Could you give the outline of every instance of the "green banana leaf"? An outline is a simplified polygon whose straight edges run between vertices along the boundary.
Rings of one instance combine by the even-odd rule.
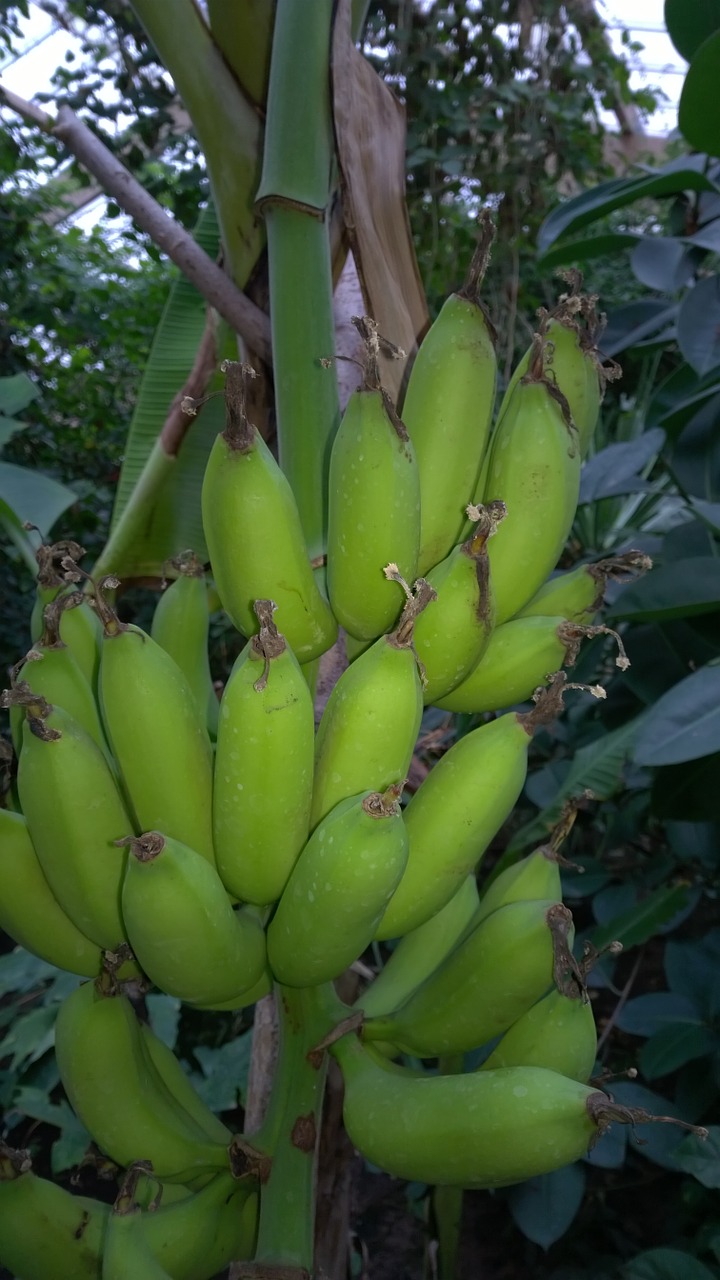
[[[198,291],[181,275],[171,288],[143,374],[129,431],[112,517],[111,530],[116,526],[161,430],[172,401],[184,385],[191,370],[206,324],[206,305]],[[184,440],[171,474],[162,486],[147,516],[142,537],[121,553],[121,561],[113,560],[112,571],[122,578],[162,576],[164,562],[186,549],[193,549],[201,559],[208,559],[201,522],[200,495],[205,465],[212,443],[224,424],[224,402],[220,394],[200,408]],[[193,235],[197,243],[215,260],[220,235],[215,210],[211,204],[201,214]],[[218,325],[219,360],[232,352],[232,336],[226,325]],[[212,380],[208,392],[221,389],[223,379],[219,372]]]

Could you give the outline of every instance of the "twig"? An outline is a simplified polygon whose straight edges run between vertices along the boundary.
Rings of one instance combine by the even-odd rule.
[[[60,107],[55,118],[0,84],[0,100],[24,118],[64,144],[73,155],[180,269],[206,300],[245,340],[249,347],[269,363],[271,359],[270,327],[268,318],[233,282],[198,245],[191,236],[143,187],[81,119],[65,106]]]
[[[614,1009],[598,1040],[597,1055],[599,1057],[603,1048],[606,1043],[620,1013],[628,1000],[641,966],[644,954],[642,949],[636,959],[631,972]]]

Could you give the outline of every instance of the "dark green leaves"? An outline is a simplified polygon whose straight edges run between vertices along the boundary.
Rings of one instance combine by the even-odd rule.
[[[716,31],[695,52],[681,92],[678,113],[678,126],[692,148],[714,155],[720,154],[720,100],[718,96],[718,78],[720,74],[720,31]]]
[[[720,365],[720,280],[717,275],[712,275],[694,285],[686,294],[678,312],[677,327],[677,337],[683,356],[699,375],[703,376]],[[717,71],[720,77],[720,63]],[[720,149],[720,136],[717,143]]]
[[[688,62],[692,60],[697,50],[716,30],[720,29],[720,0],[665,0],[664,16],[669,35],[675,48]]]
[[[646,766],[669,765],[697,759],[720,750],[720,666],[706,666],[690,675],[664,694],[650,711],[636,742],[634,755],[637,762]]]
[[[532,1178],[511,1189],[508,1195],[508,1204],[515,1223],[526,1237],[546,1250],[567,1231],[581,1205],[585,1186],[585,1171],[582,1164],[576,1163],[551,1173]]]
[[[608,615],[616,619],[656,621],[687,617],[717,611],[720,598],[720,558],[712,556],[697,556],[662,565],[643,578],[626,586],[618,596]]]

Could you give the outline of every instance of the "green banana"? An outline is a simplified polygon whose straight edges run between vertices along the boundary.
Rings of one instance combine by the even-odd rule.
[[[270,970],[266,967],[258,980],[252,987],[225,1001],[215,1001],[207,1003],[199,1002],[191,1002],[194,1007],[214,1011],[234,1011],[250,1007],[270,993],[272,989],[272,977]]]
[[[87,577],[76,563],[85,555],[84,550],[77,542],[63,541],[51,545],[44,545],[37,549],[36,556],[38,562],[37,595],[31,617],[31,638],[34,646],[42,633],[44,609],[70,584],[78,583]],[[60,638],[69,648],[94,692],[97,688],[102,630],[99,620],[90,608],[78,608],[62,614],[60,621]]]
[[[107,1221],[102,1257],[102,1280],[171,1280],[169,1274],[159,1262],[148,1243],[144,1229],[144,1212],[121,1190]]]
[[[122,910],[130,942],[142,968],[160,989],[183,1000],[207,1004],[225,1001],[255,986],[265,966],[265,938],[259,919],[248,911],[234,912],[216,870],[188,845],[154,831],[129,841],[130,854],[122,890]]]
[[[487,264],[493,232],[489,215],[483,218],[479,243],[462,290],[449,297],[421,343],[410,373],[401,414],[415,449],[420,479],[421,527],[418,572],[424,574],[444,559],[461,536],[466,506],[471,500],[488,441],[496,386],[495,333],[479,300],[479,290]]]
[[[396,623],[403,602],[395,584],[384,578],[384,566],[393,561],[407,582],[416,578],[420,534],[420,481],[413,448],[407,432],[380,380],[377,360],[381,342],[374,322],[366,317],[353,319],[366,344],[362,386],[351,395],[332,447],[329,472],[327,575],[329,596],[334,614],[346,631],[357,640],[373,640]]]
[[[528,373],[517,383],[506,411],[494,434],[483,503],[503,499],[509,513],[489,545],[488,552],[496,600],[497,626],[509,619],[535,594],[559,559],[573,521],[578,501],[581,461],[577,430],[572,421],[567,402],[547,373],[547,349],[544,337],[537,334]]]
[[[582,801],[592,798],[592,793],[584,792],[581,797],[568,801],[564,806],[559,819],[545,843],[532,853],[508,866],[493,877],[488,885],[482,892],[473,924],[477,924],[495,911],[511,902],[545,899],[562,900],[560,865],[563,860],[559,852],[560,848],[572,829]]]
[[[13,671],[13,683],[43,698],[53,705],[61,707],[73,717],[92,738],[111,764],[110,756],[93,690],[72,651],[60,638],[61,622],[68,611],[76,609],[86,599],[80,591],[59,596],[45,607],[43,631],[35,644]],[[21,745],[23,716],[19,706],[10,710],[10,718],[13,742],[18,755]]]
[[[258,631],[252,603],[259,598],[272,598],[278,605],[278,625],[300,662],[308,662],[331,647],[337,636],[337,625],[329,607],[318,588],[307,553],[295,499],[289,483],[256,429],[248,420],[245,412],[244,366],[227,361],[225,397],[227,414],[225,432],[217,437],[208,460],[202,487],[203,526],[215,581],[224,608],[237,628],[248,636]]]
[[[151,628],[151,637],[177,664],[193,693],[200,715],[207,717],[207,727],[212,736],[216,735],[218,712],[218,701],[213,684],[208,655],[209,617],[207,590],[203,565],[192,551],[187,551],[170,561],[178,575],[162,593],[155,608]]]
[[[166,1089],[175,1099],[178,1104],[205,1133],[210,1140],[228,1145],[232,1138],[231,1132],[210,1109],[196,1091],[180,1063],[171,1049],[155,1034],[147,1023],[139,1023],[139,1030],[143,1049],[156,1073],[160,1076]]]
[[[7,1267],[22,1280],[101,1280],[102,1254],[110,1213],[110,1206],[88,1197],[78,1196],[30,1171],[26,1153],[14,1152],[4,1156],[0,1145],[0,1256]],[[244,1183],[236,1183],[229,1174],[219,1173],[200,1191],[166,1207],[165,1196],[157,1211],[141,1215],[142,1233],[151,1252],[174,1280],[210,1280],[233,1259],[252,1257],[257,1215],[257,1194]],[[141,1280],[142,1273],[136,1273],[132,1280]]]
[[[44,875],[30,838],[25,817],[5,809],[0,809],[0,927],[16,942],[42,959],[60,968],[82,976],[93,977],[100,972],[101,954],[100,948],[79,931],[58,903]]]
[[[212,751],[206,726],[205,709],[198,707],[184,674],[167,652],[140,628],[120,622],[101,594],[101,588],[117,581],[111,578],[98,586],[96,607],[105,626],[99,683],[104,723],[140,830],[156,829],[188,844],[211,863],[215,863],[212,836]]]
[[[320,722],[316,741],[315,774],[310,825],[312,829],[342,800],[368,790],[384,791],[407,776],[422,717],[423,703],[421,679],[413,646],[413,632],[416,618],[435,595],[424,579],[418,579],[413,596],[410,592],[398,626],[392,633],[381,637],[344,672],[333,689]],[[395,573],[395,566],[388,566],[386,572]]]
[[[574,666],[583,640],[601,633],[605,628],[583,626],[560,617],[531,616],[515,618],[496,628],[491,636],[482,660],[468,676],[450,692],[435,701],[441,709],[477,714],[508,707],[528,700],[536,689],[547,681],[549,675],[564,666]]]
[[[399,880],[407,859],[407,837],[398,802],[403,784],[390,787],[384,794],[369,792],[342,801],[320,822],[298,859],[268,929],[268,957],[272,971],[282,984],[301,987],[315,985],[337,978],[369,946],[381,916]]]
[[[454,895],[439,912],[400,940],[381,971],[356,1002],[368,1018],[390,1013],[401,1005],[419,985],[429,977],[455,947],[480,906],[475,875],[468,875]]]
[[[399,1178],[435,1185],[459,1185],[476,1189],[507,1185],[554,1170],[580,1158],[614,1120],[628,1123],[651,1119],[647,1112],[633,1112],[614,1103],[603,1093],[540,1067],[513,1067],[465,1075],[419,1076],[383,1066],[364,1051],[354,1036],[344,1036],[331,1048],[341,1067],[345,1084],[344,1124],[351,1141],[371,1163]]]
[[[593,1073],[597,1051],[597,1034],[592,1007],[585,993],[577,983],[568,991],[552,991],[529,1009],[506,1032],[479,1070],[490,1070],[500,1067],[530,1066],[547,1068],[585,1084]]]
[[[436,593],[436,598],[416,621],[413,644],[425,671],[424,703],[436,704],[452,689],[463,682],[481,661],[491,641],[495,611],[487,548],[488,540],[506,514],[504,503],[496,502],[490,507],[469,508],[477,522],[473,534],[430,572],[427,580]]]
[[[102,1151],[126,1167],[139,1160],[150,1160],[158,1178],[184,1184],[196,1177],[230,1168],[227,1146],[211,1138],[169,1092],[144,1049],[139,1023],[126,996],[105,993],[97,983],[86,983],[75,990],[61,1005],[56,1024],[55,1049],[60,1078],[72,1107]]]
[[[274,903],[281,895],[308,834],[312,796],[314,749],[314,714],[312,697],[297,659],[273,622],[274,603],[262,600],[254,602],[261,629],[238,657],[224,690],[220,711],[213,789],[213,833],[218,872],[227,890],[242,901],[263,905]]]
[[[133,827],[105,757],[82,728],[63,711],[29,695],[24,704],[27,715],[18,767],[18,793],[36,854],[54,897],[76,927],[101,948],[114,950],[127,936],[120,908],[120,889],[128,855],[114,843],[132,831]],[[6,702],[20,691],[10,691]]]
[[[624,581],[636,574],[640,576],[652,567],[651,558],[641,552],[633,550],[592,564],[585,564],[565,573],[561,573],[549,579],[517,613],[514,618],[537,616],[560,616],[577,623],[590,624],[602,605],[608,580]]]
[[[100,1280],[102,1247],[109,1215],[109,1206],[87,1197],[74,1195],[52,1182],[34,1175],[28,1151],[13,1151],[0,1142],[0,1258],[11,1274],[23,1280]]]
[[[432,975],[393,1013],[365,1021],[362,1034],[368,1041],[385,1040],[418,1057],[433,1057],[478,1048],[503,1032],[549,990],[555,977],[558,985],[565,981],[566,970],[573,971],[574,963],[569,948],[573,935],[572,914],[557,901],[512,902],[489,915],[469,932]]]

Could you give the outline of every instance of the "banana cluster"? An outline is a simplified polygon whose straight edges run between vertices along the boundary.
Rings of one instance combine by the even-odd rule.
[[[569,664],[593,625],[608,579],[648,567],[638,553],[552,576],[569,533],[578,499],[580,466],[597,418],[602,383],[592,302],[574,289],[545,317],[493,420],[496,380],[494,333],[478,295],[490,241],[487,225],[464,288],[449,299],[418,350],[400,418],[379,377],[383,341],[369,318],[357,321],[367,349],[361,385],[348,404],[329,462],[327,565],[310,565],[292,490],[246,412],[246,369],[226,365],[226,426],[210,454],[201,497],[213,579],[225,611],[247,639],[218,702],[208,666],[208,598],[203,566],[186,553],[158,604],[150,633],[119,620],[109,601],[116,579],[87,586],[73,542],[43,549],[32,645],[5,694],[19,763],[13,809],[0,809],[0,927],[51,964],[89,979],[62,1004],[55,1037],[58,1066],[67,1097],[102,1152],[122,1167],[148,1161],[172,1202],[148,1217],[134,1204],[86,1207],[35,1176],[17,1152],[0,1157],[0,1251],[21,1278],[47,1274],[29,1242],[35,1235],[68,1239],[67,1276],[99,1275],[114,1280],[141,1272],[121,1258],[153,1256],[162,1275],[203,1280],[253,1241],[259,1172],[241,1138],[233,1137],[197,1096],[176,1058],[136,1015],[132,994],[152,985],[198,1009],[237,1009],[254,1004],[276,982],[299,989],[331,983],[375,941],[400,939],[387,965],[362,997],[362,1040],[347,1033],[332,1046],[346,1078],[346,1124],[355,1144],[376,1164],[403,1177],[473,1186],[499,1186],[574,1160],[608,1119],[608,1099],[587,1086],[595,1055],[595,1030],[581,969],[572,957],[572,916],[562,904],[556,850],[568,820],[545,848],[507,870],[478,898],[475,869],[521,795],[533,732],[559,713]],[[506,711],[462,736],[432,769],[403,810],[400,804],[426,704],[472,713],[511,707],[534,697],[531,711]],[[332,690],[316,733],[309,675],[343,627],[352,660]],[[390,1060],[400,1052],[434,1060],[498,1041],[479,1072],[416,1077]],[[203,1219],[183,1252],[176,1233]],[[528,1142],[504,1142],[520,1126]]]

